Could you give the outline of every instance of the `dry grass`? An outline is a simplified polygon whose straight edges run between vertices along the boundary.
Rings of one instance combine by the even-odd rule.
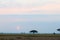
[[[0,40],[60,40],[60,34],[54,34],[56,35],[50,34],[0,34]]]

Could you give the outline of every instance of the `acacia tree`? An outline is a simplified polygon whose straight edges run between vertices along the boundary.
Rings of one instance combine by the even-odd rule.
[[[32,30],[29,32],[34,34],[39,32],[36,30]]]
[[[60,32],[60,28],[59,28],[56,30]]]

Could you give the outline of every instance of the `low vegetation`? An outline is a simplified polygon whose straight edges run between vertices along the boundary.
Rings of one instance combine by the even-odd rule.
[[[54,34],[56,35],[52,34],[0,34],[0,40],[60,40],[60,34]]]

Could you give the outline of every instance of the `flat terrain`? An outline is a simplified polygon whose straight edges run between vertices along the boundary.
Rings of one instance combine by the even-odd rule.
[[[54,34],[56,35],[52,34],[0,34],[0,40],[60,40],[60,34]]]

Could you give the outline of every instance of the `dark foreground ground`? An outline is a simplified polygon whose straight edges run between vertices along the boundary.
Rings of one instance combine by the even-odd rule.
[[[54,34],[56,35],[52,34],[0,34],[0,40],[60,40],[60,34]]]

